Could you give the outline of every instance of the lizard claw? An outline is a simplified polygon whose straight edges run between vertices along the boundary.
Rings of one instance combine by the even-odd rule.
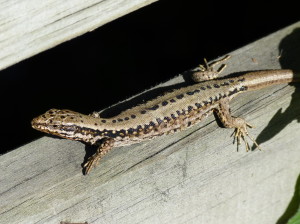
[[[246,151],[248,152],[250,149],[249,144],[245,138],[246,135],[255,145],[260,151],[261,149],[261,148],[258,144],[249,134],[247,130],[247,127],[253,128],[255,126],[250,125],[250,124],[245,122],[244,125],[240,126],[241,127],[236,127],[232,135],[230,136],[234,135],[234,138],[233,143],[234,145],[236,141],[237,142],[237,146],[239,146],[242,139],[245,144]]]
[[[91,170],[93,168],[97,166],[101,157],[97,156],[98,155],[94,155],[90,157],[89,157],[87,162],[83,165],[84,169],[85,169],[84,172],[85,175],[89,173]]]

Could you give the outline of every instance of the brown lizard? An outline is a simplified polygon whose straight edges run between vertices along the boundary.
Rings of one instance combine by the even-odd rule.
[[[217,115],[225,128],[234,128],[234,138],[239,146],[241,139],[245,142],[246,151],[249,151],[249,145],[244,137],[248,136],[259,149],[259,147],[255,140],[248,135],[247,127],[253,127],[242,118],[231,116],[229,108],[229,101],[234,97],[243,92],[255,90],[267,87],[271,85],[291,82],[295,81],[294,75],[291,70],[270,70],[250,72],[237,77],[216,79],[226,65],[221,66],[219,70],[215,71],[213,67],[228,59],[229,55],[220,60],[209,64],[205,61],[205,65],[200,65],[200,71],[194,73],[192,77],[196,84],[170,91],[156,98],[134,107],[123,112],[116,116],[109,118],[101,118],[98,112],[90,115],[86,115],[68,110],[64,110],[52,109],[32,120],[32,127],[38,130],[65,138],[74,140],[78,140],[95,145],[99,145],[95,154],[90,157],[84,166],[86,175],[95,166],[102,157],[114,147],[129,145],[136,143],[162,135],[176,132],[185,129],[194,125],[214,111]]]

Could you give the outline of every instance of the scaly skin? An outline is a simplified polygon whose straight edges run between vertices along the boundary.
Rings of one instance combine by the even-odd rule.
[[[32,120],[32,127],[38,130],[65,138],[82,141],[87,143],[99,145],[97,152],[89,158],[88,162],[84,165],[86,174],[90,171],[106,153],[114,147],[128,145],[136,143],[162,135],[176,132],[190,127],[199,122],[211,113],[215,111],[218,116],[225,127],[235,129],[235,138],[240,145],[240,138],[245,142],[246,150],[250,148],[245,138],[247,136],[259,147],[255,141],[248,134],[247,127],[252,127],[244,119],[231,116],[229,109],[229,101],[234,97],[243,92],[260,89],[272,85],[295,81],[292,70],[271,70],[252,72],[247,73],[238,77],[217,79],[218,74],[226,67],[224,66],[218,71],[213,71],[213,66],[227,60],[229,56],[226,57],[209,65],[205,62],[205,66],[200,65],[200,71],[193,74],[193,81],[200,82],[190,86],[181,88],[174,90],[138,106],[129,109],[114,117],[108,118],[101,118],[99,114],[85,115],[68,110],[62,110],[52,109]]]

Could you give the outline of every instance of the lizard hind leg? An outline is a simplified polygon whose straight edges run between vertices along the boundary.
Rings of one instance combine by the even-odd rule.
[[[213,69],[213,67],[231,58],[231,56],[229,55],[227,55],[222,58],[209,64],[210,65],[207,65],[207,68],[212,69]],[[205,63],[207,64],[207,62]]]
[[[255,145],[259,150],[261,150],[260,146],[258,144],[249,134],[247,130],[247,127],[252,128],[253,126],[246,122],[243,118],[235,117],[231,116],[229,109],[229,100],[223,100],[219,102],[219,107],[215,108],[215,111],[224,127],[229,128],[233,128],[235,129],[233,133],[234,137],[234,139],[233,143],[237,142],[238,147],[241,143],[241,139],[245,144],[246,151],[250,150],[249,144],[246,139],[247,136]]]
[[[214,68],[215,66],[227,60],[232,56],[228,55],[220,59],[209,64],[205,58],[204,59],[204,65],[200,64],[197,71],[192,74],[192,78],[194,82],[200,82],[214,79],[218,78],[219,74],[226,68],[226,64],[221,65],[216,71]]]

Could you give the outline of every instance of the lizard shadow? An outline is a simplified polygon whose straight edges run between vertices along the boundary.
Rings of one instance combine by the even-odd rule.
[[[295,90],[291,96],[292,98],[289,106],[283,111],[282,107],[279,109],[269,122],[267,126],[261,131],[256,140],[258,144],[260,144],[269,140],[275,136],[294,120],[296,120],[299,124],[300,120],[300,92],[299,83],[293,83],[289,85],[295,86]],[[280,42],[279,47],[279,51],[283,53],[280,58],[280,63],[282,68],[291,69],[298,75],[300,74],[300,60],[299,56],[300,52],[300,28],[295,28],[292,33],[288,35]],[[278,220],[275,224],[283,224],[288,222],[297,212],[300,206],[300,175],[299,175],[296,182],[294,194],[288,206],[285,211]],[[254,150],[255,146],[251,148]]]
[[[263,129],[257,137],[256,140],[257,143],[260,144],[269,140],[275,136],[281,131],[289,124],[295,119],[300,123],[300,94],[299,83],[292,83],[288,85],[295,86],[295,90],[291,97],[292,97],[290,104],[287,109],[283,110],[282,108],[279,109],[269,122],[267,126]],[[292,33],[287,36],[280,42],[279,47],[279,52],[281,52],[280,61],[281,67],[284,69],[292,69],[298,76],[300,73],[300,57],[299,59],[300,51],[300,41],[299,43],[300,35],[300,28],[296,28]],[[256,148],[253,144],[252,151]]]
[[[291,217],[292,217],[297,213],[300,203],[300,175],[299,175],[296,182],[294,194],[286,210],[282,216],[280,217],[276,223],[277,224],[287,224]]]

